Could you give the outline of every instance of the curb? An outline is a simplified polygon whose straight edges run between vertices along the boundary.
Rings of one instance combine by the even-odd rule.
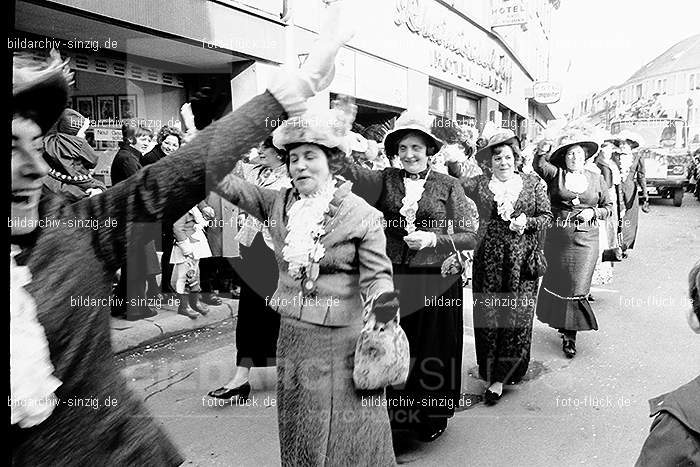
[[[238,300],[222,298],[223,304],[219,306],[209,306],[209,313],[205,316],[200,316],[195,320],[177,314],[177,306],[165,304],[158,311],[158,315],[154,317],[132,322],[112,317],[110,323],[113,354],[117,354],[155,343],[176,335],[207,327],[236,317],[238,309]]]

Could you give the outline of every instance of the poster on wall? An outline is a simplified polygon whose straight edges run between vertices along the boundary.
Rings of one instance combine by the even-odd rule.
[[[527,12],[524,0],[492,0],[492,27],[510,26],[527,24]]]
[[[94,100],[92,96],[77,96],[73,98],[75,102],[74,107],[75,110],[85,117],[91,120],[95,120],[96,116],[94,105]]]
[[[97,96],[97,100],[98,120],[103,121],[116,121],[116,115],[114,101],[114,96]]]
[[[137,99],[136,95],[119,95],[118,98],[118,116],[119,120],[135,119],[137,116]]]

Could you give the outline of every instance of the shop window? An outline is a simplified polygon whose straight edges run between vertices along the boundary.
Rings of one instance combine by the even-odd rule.
[[[450,104],[449,100],[450,96],[450,90],[442,87],[433,85],[429,85],[430,91],[430,102],[429,109],[430,113],[435,115],[449,118],[450,114]]]

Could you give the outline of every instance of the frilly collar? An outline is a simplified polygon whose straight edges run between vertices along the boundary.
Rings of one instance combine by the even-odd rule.
[[[514,211],[514,207],[523,188],[523,179],[518,173],[507,181],[501,181],[492,176],[488,184],[488,188],[494,195],[494,201],[496,202],[499,216],[505,221],[509,221]]]

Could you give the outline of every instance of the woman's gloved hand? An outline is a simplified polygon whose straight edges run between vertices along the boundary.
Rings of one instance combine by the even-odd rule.
[[[403,237],[404,240],[411,250],[419,250],[430,247],[435,247],[437,242],[436,234],[432,232],[427,232],[418,230],[408,235]]]
[[[299,71],[287,68],[279,70],[274,76],[268,88],[285,110],[290,118],[303,114],[306,110],[306,100],[328,87],[332,81],[335,73],[335,59],[340,48],[354,36],[354,28],[350,25],[344,9],[345,1],[339,0],[331,3],[323,2],[328,5],[325,12],[318,39],[314,45],[306,61]]]
[[[374,300],[371,311],[375,315],[377,322],[386,323],[395,318],[399,310],[399,295],[397,291],[385,292],[381,294]]]

